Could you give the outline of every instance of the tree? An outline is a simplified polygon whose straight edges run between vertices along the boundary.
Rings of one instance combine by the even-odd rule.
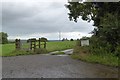
[[[43,38],[40,38],[41,41],[48,41],[47,38],[41,37]]]
[[[92,20],[94,21],[94,25],[95,27],[94,31],[91,32],[95,35],[92,36],[97,38],[95,39],[97,39],[99,43],[100,41],[100,46],[102,46],[102,44],[107,45],[104,43],[107,43],[111,45],[112,45],[111,50],[110,48],[111,52],[114,52],[116,48],[116,47],[120,45],[120,25],[119,27],[120,23],[120,2],[88,2],[90,3],[86,2],[82,3],[78,2],[69,2],[69,4],[65,6],[69,9],[70,12],[68,13],[69,17],[69,18],[72,22],[73,19],[76,23],[77,21],[77,19],[81,16],[82,19],[89,22]]]
[[[80,38],[84,40],[85,38],[85,40],[88,39],[89,39],[89,37],[83,36],[84,37]]]
[[[72,39],[70,39],[70,41],[75,41]]]
[[[65,41],[65,38],[63,38],[62,41]]]
[[[7,37],[8,37],[7,33],[1,32],[0,33],[0,43],[4,44],[8,43],[8,41]]]
[[[71,20],[75,20],[73,21],[77,22],[77,17],[78,19],[80,15],[84,21],[85,20],[89,22],[92,20],[94,21],[94,26],[100,27],[98,26],[100,26],[99,22],[100,24],[100,18],[104,16],[106,13],[110,13],[113,14],[117,12],[119,15],[120,11],[120,2],[86,2],[82,3],[76,2],[70,2],[68,3],[70,4],[65,6],[69,9],[70,13],[68,13],[70,21]]]

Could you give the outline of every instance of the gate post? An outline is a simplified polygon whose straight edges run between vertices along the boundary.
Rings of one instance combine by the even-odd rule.
[[[15,42],[15,44],[16,48],[15,46],[16,50],[20,50],[21,48],[21,46],[20,39],[16,39]]]
[[[36,49],[36,40],[35,38],[34,45],[34,53]]]
[[[44,43],[44,48],[46,48],[46,40]]]
[[[32,40],[30,38],[29,42],[30,40],[30,50],[32,50]]]
[[[40,38],[39,39],[39,49],[41,47]]]

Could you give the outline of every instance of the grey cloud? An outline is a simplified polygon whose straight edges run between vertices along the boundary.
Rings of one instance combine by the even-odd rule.
[[[2,3],[0,1],[0,25],[3,25],[2,24]],[[0,27],[1,27],[2,26],[0,26]]]
[[[63,5],[65,4],[60,4],[60,2],[51,2],[51,6],[50,4],[51,8],[55,8],[53,9],[58,8],[56,9],[61,8],[62,8],[61,5],[65,6]]]
[[[27,18],[35,15],[36,14],[34,10],[35,9],[29,8],[31,7],[28,8],[24,5],[21,3],[17,4],[19,3],[15,4],[13,3],[15,2],[3,2],[2,5],[2,17],[3,25],[7,23],[12,23],[17,20],[20,19]]]
[[[65,7],[63,3],[59,2],[53,2],[35,3],[29,3],[31,4],[23,3],[19,3],[9,2],[5,2],[4,1],[2,10],[3,16],[2,14],[3,27],[3,31],[7,32],[9,35],[13,36],[18,34],[22,34],[22,35],[26,34],[39,33],[53,33],[61,31],[62,32],[70,32],[74,31],[86,33],[90,32],[93,28],[91,23],[89,24],[88,24],[80,19],[78,23],[70,22],[67,15],[68,11]]]

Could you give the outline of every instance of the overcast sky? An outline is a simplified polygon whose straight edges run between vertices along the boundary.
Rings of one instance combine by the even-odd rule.
[[[2,4],[2,11],[1,13],[0,11],[0,16],[2,16],[2,23],[0,21],[0,26],[2,25],[2,30],[3,32],[7,32],[9,36],[8,38],[10,39],[21,38],[19,39],[37,38],[42,37],[46,37],[49,39],[54,39],[58,40],[59,38],[59,32],[61,32],[61,39],[64,38],[66,38],[71,39],[71,38],[75,39],[79,38],[83,36],[91,36],[88,33],[92,31],[94,27],[92,26],[93,24],[93,22],[89,23],[80,19],[79,19],[77,23],[74,22],[69,20],[68,15],[69,10],[67,8],[66,9],[64,5],[67,4],[67,1],[56,1],[52,0],[48,2],[48,0],[43,2],[42,0],[37,1],[27,0],[16,0],[12,1],[14,0],[9,1],[9,0],[7,1],[3,1]],[[0,29],[1,31],[1,27]],[[2,15],[1,14],[2,12]]]

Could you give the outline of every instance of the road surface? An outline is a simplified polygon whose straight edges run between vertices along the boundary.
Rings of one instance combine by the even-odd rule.
[[[39,54],[35,55],[28,55],[24,56],[8,57],[3,57],[2,62],[3,62],[2,65],[3,68],[1,69],[3,70],[2,75],[3,78],[42,78],[40,77],[47,78],[117,78],[118,76],[118,69],[116,68],[106,66],[98,64],[93,64],[85,62],[79,60],[75,60],[70,57],[71,56],[65,55],[67,56],[55,55],[48,55]],[[67,52],[69,52],[68,50]]]

